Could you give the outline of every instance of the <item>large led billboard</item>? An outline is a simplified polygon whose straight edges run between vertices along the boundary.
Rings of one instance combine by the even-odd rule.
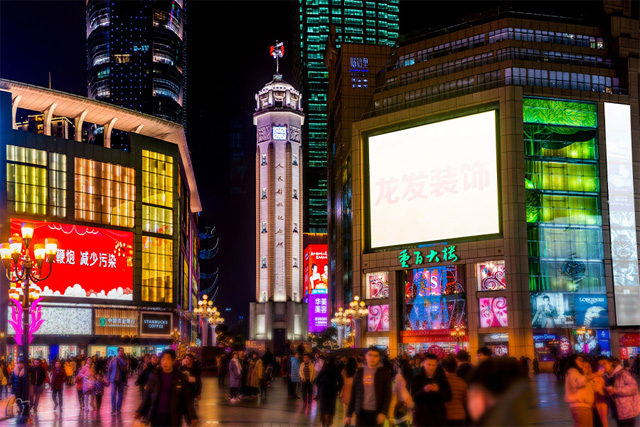
[[[499,218],[497,156],[496,111],[489,111],[368,137],[368,176],[370,243],[371,248],[387,247],[421,242],[440,241],[473,236],[497,234],[500,230]]]
[[[308,319],[308,331],[314,333],[321,332],[329,326],[328,321],[329,317],[328,300],[328,280],[329,276],[328,255],[327,244],[313,244],[307,246],[304,251],[304,279],[303,298],[307,299],[309,312]]]
[[[43,242],[47,238],[54,238],[58,240],[58,250],[52,273],[48,279],[40,283],[42,296],[86,298],[100,298],[114,300],[132,300],[133,276],[133,233],[106,229],[90,226],[28,220],[34,227],[33,242]],[[21,223],[26,220],[11,218],[11,233],[20,235]],[[42,273],[47,274],[49,268],[46,262]],[[33,244],[30,249],[33,258]]]

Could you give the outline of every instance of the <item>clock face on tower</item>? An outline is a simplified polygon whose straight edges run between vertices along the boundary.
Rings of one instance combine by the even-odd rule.
[[[278,140],[283,141],[287,139],[287,130],[286,126],[274,126],[272,129],[272,136],[273,140]]]

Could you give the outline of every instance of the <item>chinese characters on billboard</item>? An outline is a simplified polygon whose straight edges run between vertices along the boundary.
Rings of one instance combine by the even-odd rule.
[[[328,293],[328,283],[329,271],[327,251],[327,245],[308,245],[304,252],[304,280],[303,297],[307,297],[310,293]]]
[[[133,278],[133,233],[86,226],[28,220],[34,225],[33,242],[44,242],[45,237],[58,239],[58,250],[53,268],[55,272],[43,284],[40,295],[83,298],[99,298],[121,300],[132,300]],[[13,218],[11,222],[11,233],[20,235],[22,220]],[[43,267],[45,275],[49,267]],[[30,249],[33,258],[33,244]]]
[[[309,316],[309,332],[315,333],[323,331],[329,326],[328,321],[329,310],[328,309],[328,293],[311,293],[308,298]]]

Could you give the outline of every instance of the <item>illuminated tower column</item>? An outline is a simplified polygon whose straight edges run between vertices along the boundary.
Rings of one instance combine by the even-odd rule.
[[[274,330],[286,330],[286,339],[307,339],[306,311],[302,302],[302,221],[303,201],[301,129],[304,121],[301,104],[301,94],[279,74],[275,74],[273,80],[265,85],[256,95],[256,109],[253,122],[257,129],[256,178],[256,303],[251,305],[251,339],[274,340]]]

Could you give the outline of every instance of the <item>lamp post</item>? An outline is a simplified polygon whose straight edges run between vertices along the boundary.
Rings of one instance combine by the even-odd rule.
[[[39,282],[45,280],[50,276],[56,255],[58,243],[56,239],[46,238],[44,244],[34,244],[34,252],[35,264],[29,253],[29,249],[33,237],[34,227],[30,222],[23,222],[21,229],[22,237],[16,235],[9,238],[9,243],[0,243],[0,257],[3,263],[6,278],[11,283],[23,282],[22,302],[22,334],[23,358],[25,362],[24,386],[20,397],[22,408],[21,415],[17,422],[25,423],[29,417],[29,378],[28,374],[30,313],[30,301],[39,298],[39,291],[35,285]],[[19,293],[16,287],[12,287],[9,291],[9,298],[19,301]],[[45,260],[49,263],[49,271],[46,276],[40,277]],[[18,269],[20,262],[22,267]]]
[[[461,350],[460,349],[460,342],[465,335],[465,331],[464,326],[456,326],[455,331],[451,331],[451,335],[456,341],[456,353]]]
[[[335,313],[333,318],[330,319],[331,323],[336,325],[338,332],[338,344],[339,348],[343,348],[343,337],[344,329],[350,322],[350,320],[342,308],[338,308],[338,312]]]
[[[330,321],[338,326],[338,341],[340,346],[342,347],[342,337],[340,333],[340,326],[346,327],[353,319],[354,321],[354,326],[356,325],[355,321],[363,318],[368,315],[368,310],[364,301],[360,301],[359,296],[355,296],[353,300],[349,304],[349,308],[343,311],[343,309],[339,307],[338,311]],[[359,333],[355,334],[359,337]],[[354,338],[354,340],[354,346],[356,343]]]
[[[224,318],[222,318],[216,307],[213,307],[213,301],[208,299],[208,295],[203,295],[202,299],[198,301],[198,307],[193,310],[193,314],[200,318],[202,318],[206,320],[208,324],[215,326],[224,322]],[[213,337],[214,345],[216,345],[216,339],[215,328],[214,330]],[[208,330],[202,335],[208,336]],[[203,344],[207,340],[203,339]]]

